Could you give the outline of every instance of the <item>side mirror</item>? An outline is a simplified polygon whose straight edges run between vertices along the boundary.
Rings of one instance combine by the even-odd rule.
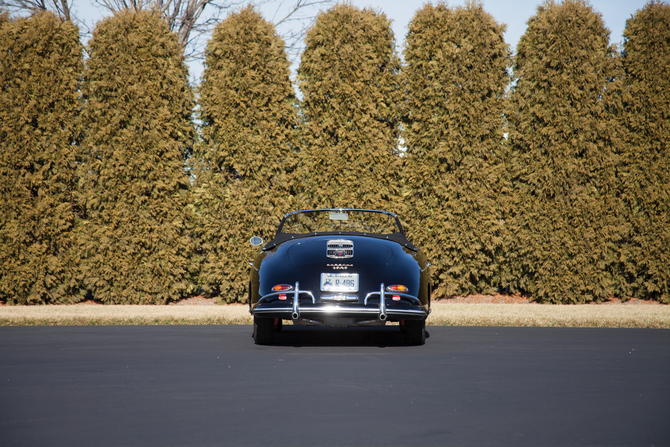
[[[261,238],[257,236],[253,236],[255,237],[251,237],[250,242],[252,246],[258,246],[262,244],[263,242],[262,238]]]

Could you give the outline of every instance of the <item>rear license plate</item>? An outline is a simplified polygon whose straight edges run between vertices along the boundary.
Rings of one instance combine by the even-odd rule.
[[[339,273],[321,273],[321,291],[336,292],[358,292],[359,288],[359,274]]]

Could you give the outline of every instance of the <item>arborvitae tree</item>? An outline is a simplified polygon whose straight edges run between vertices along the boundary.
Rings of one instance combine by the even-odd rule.
[[[440,281],[436,292],[438,296],[492,291],[492,287],[498,283],[499,262],[501,254],[502,209],[503,135],[503,100],[509,80],[508,70],[511,66],[510,48],[503,40],[504,25],[500,25],[476,2],[452,10],[442,3],[435,6],[428,4],[416,13],[409,27],[405,50],[408,109],[403,135],[408,154],[406,180],[413,223],[410,227],[415,240],[427,253],[432,265],[433,281]]]
[[[244,293],[248,280],[248,264],[259,250],[248,243],[251,236],[272,238],[283,214],[290,211],[293,204],[288,174],[294,167],[294,135],[297,122],[297,111],[294,91],[289,76],[289,65],[284,44],[272,25],[250,6],[241,11],[232,14],[217,26],[208,45],[199,102],[202,125],[203,143],[198,147],[197,156],[202,162],[197,172],[197,185],[194,196],[199,223],[198,230],[203,258],[200,283],[205,290],[221,293],[226,301],[246,300]]]
[[[0,299],[13,303],[70,303],[77,289],[73,273],[72,240],[75,211],[73,200],[76,184],[75,143],[78,135],[79,85],[82,69],[82,48],[77,27],[47,11],[28,18],[9,19],[6,14],[0,15]]]
[[[670,5],[664,2],[652,1],[627,21],[624,33],[624,59],[626,95],[623,123],[629,135],[622,153],[622,173],[621,177],[622,197],[626,204],[626,216],[632,227],[631,237],[622,246],[622,262],[625,285],[621,294],[646,299],[651,298],[670,304],[670,35]]]
[[[399,73],[400,65],[389,20],[382,14],[369,9],[362,10],[347,4],[340,4],[317,16],[315,25],[307,32],[306,47],[302,55],[298,73],[299,86],[304,96],[302,107],[305,122],[302,130],[301,157],[296,179],[304,207],[344,207],[379,208],[402,213],[399,200],[401,163],[398,152],[399,107],[402,95]]]
[[[187,232],[185,217],[188,200],[189,179],[185,170],[185,161],[194,139],[194,130],[191,120],[193,101],[187,80],[188,73],[176,38],[159,15],[144,11],[123,11],[98,23],[90,43],[90,57],[85,74],[84,95],[87,102],[82,114],[85,128],[83,176],[85,189],[82,197],[87,213],[87,220],[81,231],[82,268],[84,281],[96,299],[109,303],[162,303],[182,297],[188,290],[192,243]]]
[[[517,236],[511,264],[521,289],[531,293],[535,300],[567,303],[600,301],[613,293],[611,269],[614,262],[615,246],[623,229],[616,216],[614,153],[617,127],[607,106],[608,83],[617,76],[618,61],[614,47],[608,45],[609,34],[600,16],[584,0],[567,0],[560,4],[548,1],[538,7],[518,45],[514,71],[517,81],[512,90],[509,116],[511,144],[513,159],[510,169],[516,189],[512,205],[516,214],[507,223],[510,235]]]

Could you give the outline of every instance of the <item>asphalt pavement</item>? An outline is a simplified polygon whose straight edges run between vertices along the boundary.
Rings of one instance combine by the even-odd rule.
[[[390,446],[613,445],[652,446],[670,445],[670,330],[526,328],[430,327],[425,346],[405,346],[397,327],[375,329],[284,328],[274,346],[255,346],[250,326],[109,326],[105,327],[0,327],[0,446]]]

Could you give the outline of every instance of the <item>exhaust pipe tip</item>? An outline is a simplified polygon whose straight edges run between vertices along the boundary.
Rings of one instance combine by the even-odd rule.
[[[292,319],[294,320],[298,320],[299,318],[299,313],[295,312],[293,313],[292,314]]]
[[[379,316],[379,318],[381,321],[385,321],[387,317],[387,316],[385,313],[381,313]]]

